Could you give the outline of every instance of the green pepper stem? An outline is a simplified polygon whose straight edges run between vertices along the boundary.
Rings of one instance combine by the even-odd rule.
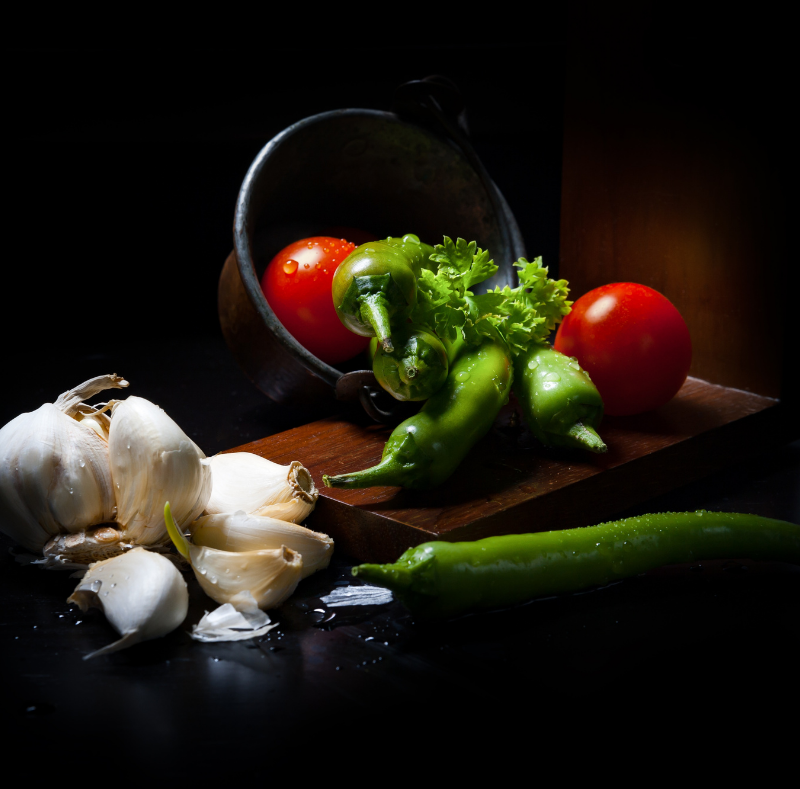
[[[387,301],[382,293],[371,293],[358,298],[362,322],[370,324],[384,351],[390,354],[394,349],[391,338],[391,326]]]
[[[413,583],[413,575],[407,563],[396,563],[392,564],[364,564],[353,567],[351,571],[353,576],[361,577],[365,580],[390,589],[394,591],[401,591],[408,588]]]
[[[595,453],[603,453],[607,451],[607,446],[594,428],[581,422],[576,422],[570,429],[564,437],[570,443],[579,448],[585,449]]]
[[[356,472],[333,476],[323,475],[323,482],[326,487],[349,489],[376,486],[404,486],[408,484],[408,474],[406,468],[396,458],[389,456],[375,466]]]
[[[402,381],[407,384],[413,380],[418,375],[420,367],[420,363],[415,353],[411,358],[406,358],[402,360],[400,367],[402,373],[400,376]]]

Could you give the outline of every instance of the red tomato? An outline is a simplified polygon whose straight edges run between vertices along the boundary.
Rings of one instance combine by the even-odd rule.
[[[284,248],[272,259],[262,278],[261,285],[264,295],[278,318],[290,334],[310,352],[326,363],[333,364],[350,359],[368,346],[369,338],[356,335],[343,326],[334,308],[331,290],[332,278],[337,267],[356,246],[343,239],[321,236],[300,240]]]
[[[683,318],[671,302],[660,293],[646,286],[633,283],[614,283],[594,289],[578,299],[558,329],[553,347],[568,356],[574,356],[589,373],[604,401],[606,414],[628,416],[657,408],[669,401],[678,391],[687,377],[692,355],[689,331]]]

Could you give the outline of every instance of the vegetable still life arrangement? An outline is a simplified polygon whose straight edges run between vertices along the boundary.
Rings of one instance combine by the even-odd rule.
[[[0,430],[2,530],[31,550],[41,550],[40,566],[87,569],[68,601],[82,608],[100,607],[120,639],[84,657],[105,655],[172,632],[186,620],[189,593],[176,556],[166,553],[172,542],[208,596],[221,605],[193,626],[192,638],[206,643],[260,637],[276,626],[265,612],[289,598],[303,578],[329,565],[334,541],[299,524],[313,509],[318,493],[308,471],[297,460],[283,467],[251,453],[229,453],[208,458],[161,409],[140,397],[89,406],[83,400],[107,388],[126,388],[126,381],[111,374],[90,380],[30,414],[21,415]],[[440,618],[523,603],[532,599],[598,587],[671,563],[720,558],[749,558],[800,563],[800,526],[754,515],[700,511],[654,514],[583,528],[495,537],[469,542],[430,542],[408,550],[393,564],[362,564],[352,569],[353,576],[391,590],[412,612],[423,617]],[[503,347],[495,341],[480,344],[477,359],[510,377],[512,369]],[[445,477],[454,462],[442,455],[427,471]],[[160,518],[155,515],[155,500],[170,495],[179,505],[165,504]],[[413,466],[400,472],[413,481]],[[136,491],[136,484],[147,484],[149,491]],[[480,400],[475,413],[488,411]]]
[[[324,236],[302,239],[279,252],[265,272],[261,287],[282,322],[309,350],[333,364],[368,348],[377,382],[397,400],[422,403],[419,411],[392,430],[377,466],[323,478],[328,487],[401,486],[412,490],[434,488],[453,476],[467,453],[488,431],[513,390],[531,434],[545,447],[607,451],[599,430],[604,412],[625,416],[656,408],[672,398],[686,379],[692,354],[688,328],[675,307],[657,291],[630,283],[617,283],[594,290],[572,304],[565,280],[552,280],[540,258],[515,262],[520,284],[477,293],[473,289],[499,271],[487,252],[461,238],[431,246],[410,233],[360,245]],[[265,612],[287,601],[302,579],[330,565],[334,540],[301,524],[315,508],[319,493],[308,470],[298,460],[282,466],[250,452],[232,452],[208,458],[164,411],[143,397],[130,397],[90,406],[85,401],[104,390],[128,388],[127,381],[113,374],[91,379],[31,413],[19,415],[0,430],[0,529],[37,557],[30,562],[48,568],[76,569],[83,576],[68,601],[82,608],[100,607],[120,638],[85,657],[104,655],[171,632],[185,621],[190,596],[182,573],[191,569],[202,591],[220,606],[193,625],[192,638],[208,642],[257,638],[276,626]],[[354,566],[352,575],[389,589],[416,615],[435,618],[515,605],[537,598],[598,587],[671,563],[720,558],[749,558],[800,562],[800,528],[790,523],[750,515],[702,511],[654,514],[577,529],[493,537],[470,542],[428,542],[406,551],[395,563]],[[558,327],[554,345],[547,340]]]
[[[199,640],[227,640],[258,636],[271,626],[264,610],[275,607],[292,594],[301,579],[328,565],[334,548],[331,538],[299,525],[313,510],[319,493],[307,469],[298,460],[283,466],[251,453],[234,453],[208,458],[163,410],[144,398],[133,396],[95,406],[83,402],[103,390],[127,388],[127,381],[113,374],[91,379],[31,413],[22,414],[0,429],[0,529],[17,543],[40,556],[29,561],[42,567],[78,570],[83,579],[68,600],[82,608],[100,607],[121,639],[87,656],[106,654],[171,632],[185,620],[189,594],[179,568],[182,560],[169,552],[173,542],[190,565],[204,591],[222,607],[204,617],[191,634]]]
[[[357,472],[323,477],[326,486],[342,488],[395,485],[413,489],[434,488],[449,478],[474,444],[487,433],[513,388],[532,433],[546,446],[565,446],[603,453],[607,448],[597,431],[603,415],[603,401],[591,379],[575,358],[566,357],[548,344],[547,338],[570,309],[566,280],[551,280],[540,258],[516,261],[520,286],[496,288],[478,296],[471,289],[499,271],[487,252],[464,240],[445,237],[441,245],[430,247],[411,234],[378,242],[369,242],[355,249],[333,275],[332,299],[343,324],[354,332],[375,337],[373,372],[383,388],[398,400],[425,400],[420,411],[399,425],[388,438],[380,464]]]

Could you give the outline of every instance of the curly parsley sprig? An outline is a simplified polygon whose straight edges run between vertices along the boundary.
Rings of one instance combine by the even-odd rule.
[[[442,337],[454,342],[459,331],[469,345],[479,345],[485,337],[496,338],[498,334],[514,356],[533,342],[544,342],[560,320],[570,312],[572,302],[566,299],[568,293],[567,280],[551,280],[540,256],[531,261],[522,258],[514,264],[518,269],[520,284],[517,288],[498,288],[476,296],[470,289],[499,271],[488,252],[477,247],[477,243],[458,238],[455,243],[446,236],[442,245],[437,245],[430,261],[438,265],[437,270],[427,269],[422,271],[419,279],[417,304],[411,317],[414,322],[427,327]]]

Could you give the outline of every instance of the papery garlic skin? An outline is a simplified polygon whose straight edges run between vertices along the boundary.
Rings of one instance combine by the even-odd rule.
[[[117,509],[116,520],[123,530],[127,540],[140,545],[158,545],[167,540],[163,511],[165,501],[170,501],[175,519],[181,527],[196,519],[205,508],[211,492],[211,470],[203,453],[162,409],[148,400],[133,396],[114,404],[109,435],[109,451],[111,474]]]
[[[116,506],[109,464],[108,445],[95,427],[81,420],[95,410],[82,404],[81,400],[107,388],[121,388],[129,384],[117,375],[99,376],[61,395],[55,404],[45,404],[35,411],[19,415],[0,430],[0,529],[28,550],[40,551],[51,538],[66,532],[74,533],[114,519]]]
[[[263,636],[272,629],[278,626],[278,623],[272,623],[268,615],[259,609],[254,598],[249,592],[245,591],[233,597],[230,602],[223,604],[212,612],[206,611],[198,624],[192,627],[191,637],[195,640],[208,643],[213,642],[246,640]]]
[[[194,544],[229,552],[239,552],[263,549],[275,549],[285,546],[301,554],[303,565],[301,577],[304,578],[329,565],[333,552],[334,543],[330,537],[290,522],[240,512],[203,516],[191,524],[189,528]]]
[[[92,565],[67,601],[76,604],[84,611],[91,607],[101,608],[110,623],[121,636],[119,640],[84,657],[85,659],[114,652],[140,642],[164,636],[179,626],[184,620],[188,611],[189,597],[186,583],[172,562],[158,554],[139,547],[127,553]]]
[[[104,442],[108,442],[110,427],[110,418],[106,410],[112,407],[114,400],[102,409],[95,409],[89,406],[80,406],[73,415],[74,419],[79,422],[85,427],[91,428]]]
[[[220,604],[231,602],[241,592],[250,592],[259,608],[264,610],[276,607],[286,600],[294,591],[302,576],[303,561],[300,554],[284,546],[277,549],[260,550],[235,553],[189,544],[189,558],[197,580],[205,593]]]
[[[51,566],[56,566],[60,563],[65,566],[76,567],[88,567],[89,564],[118,555],[134,547],[132,543],[126,542],[123,533],[112,525],[103,525],[96,528],[69,534],[62,534],[54,537],[46,543],[42,551],[44,559],[52,562]]]
[[[209,460],[213,475],[212,491],[205,510],[208,515],[240,511],[288,520],[297,523],[305,519],[313,510],[319,494],[309,471],[298,461],[282,466],[252,453],[238,452],[215,455]]]

